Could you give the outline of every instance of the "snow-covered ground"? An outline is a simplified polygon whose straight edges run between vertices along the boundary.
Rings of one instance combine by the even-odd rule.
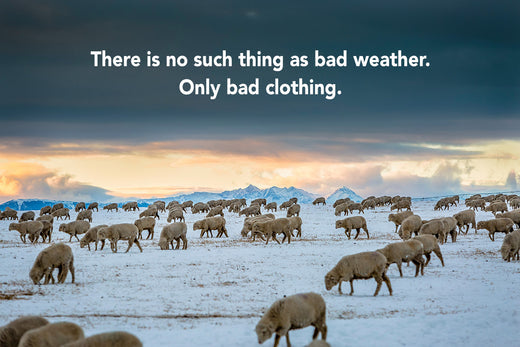
[[[393,223],[388,222],[389,207],[365,212],[371,238],[361,235],[359,240],[347,240],[342,230],[334,230],[335,217],[332,206],[320,207],[302,204],[303,239],[295,238],[291,244],[254,242],[240,237],[243,219],[235,214],[226,214],[229,239],[199,239],[199,233],[192,230],[193,222],[203,216],[186,213],[188,228],[188,250],[161,251],[157,244],[162,226],[166,224],[166,214],[161,214],[153,241],[142,240],[143,254],[135,246],[125,255],[126,242],[119,242],[119,253],[113,254],[108,246],[102,251],[80,249],[78,241],[68,242],[69,236],[58,231],[59,221],[55,222],[53,241],[64,241],[72,247],[75,259],[76,283],[71,285],[69,275],[65,285],[33,285],[28,275],[36,255],[49,244],[22,244],[16,231],[8,231],[9,221],[0,221],[0,326],[19,316],[30,314],[41,315],[52,321],[71,321],[81,325],[87,335],[113,330],[124,330],[134,333],[148,346],[258,346],[254,328],[266,308],[285,295],[311,291],[322,294],[327,304],[328,341],[333,346],[412,346],[416,345],[487,346],[518,345],[520,269],[520,262],[504,263],[499,253],[504,234],[497,234],[493,243],[484,230],[459,236],[456,243],[449,242],[441,247],[446,264],[443,268],[435,254],[423,275],[414,279],[414,266],[403,267],[404,277],[400,278],[396,265],[392,265],[388,272],[395,294],[390,297],[384,284],[378,297],[372,296],[376,286],[375,280],[354,281],[354,296],[339,295],[336,287],[328,293],[324,286],[324,275],[345,255],[381,248],[388,243],[399,240]],[[94,214],[94,225],[135,221],[139,212],[100,212]],[[425,219],[450,215],[466,208],[461,206],[450,211],[433,211],[434,201],[414,202],[414,211]],[[311,342],[313,327],[290,332],[293,346],[303,346]],[[490,212],[477,212],[477,221],[493,218]],[[278,217],[285,216],[285,212],[277,212]],[[343,286],[348,293],[348,282]],[[272,339],[263,345],[272,345]]]

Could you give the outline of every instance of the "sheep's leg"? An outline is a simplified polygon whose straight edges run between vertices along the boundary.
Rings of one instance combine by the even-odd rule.
[[[69,242],[73,241],[72,240],[73,235],[71,233],[70,236]]]
[[[349,294],[351,296],[352,296],[354,292],[353,283],[353,279],[352,279],[348,282],[350,282],[350,286],[351,290]]]
[[[116,240],[112,242],[113,241],[110,241],[111,243],[111,247],[113,252],[116,253],[117,253],[117,243],[118,241]]]
[[[426,262],[424,266],[427,266],[430,261],[431,257],[430,253],[426,253],[424,254],[426,258]]]
[[[403,262],[399,261],[396,263],[400,274],[400,277],[403,277],[402,268],[402,263]]]
[[[184,236],[182,236],[183,246],[182,250],[183,248],[184,250],[187,249],[187,238]]]
[[[58,280],[58,283],[64,283],[68,274],[69,270],[69,266],[68,264],[64,264],[62,267],[63,270],[61,275],[61,279]]]
[[[130,238],[128,241],[128,247],[126,251],[124,252],[127,253],[132,246],[134,242],[135,241]],[[138,242],[137,239],[136,241]]]
[[[297,237],[301,237],[302,236],[302,232],[301,227],[299,228],[298,229]]]
[[[274,231],[272,234],[272,238],[279,244],[281,244],[280,241],[276,238],[276,234]]]
[[[392,296],[392,290],[391,283],[387,275],[386,276],[386,272],[383,272],[382,277],[383,280],[386,284],[389,291],[390,296]]]
[[[101,240],[100,243],[101,241],[101,245],[100,250],[103,250],[105,244],[105,240]],[[96,242],[96,251],[97,249],[97,240]]]
[[[79,242],[80,241],[77,235],[77,234],[74,235],[78,241]]]
[[[312,338],[313,340],[316,339],[320,331],[319,331],[318,327],[315,326],[315,327]]]
[[[134,242],[137,246],[139,249],[141,253],[142,251],[142,247],[141,247],[139,242],[136,238],[136,240],[134,240]]]
[[[494,242],[494,233],[490,232],[489,233],[488,235],[492,242],[493,240]]]
[[[289,332],[286,332],[286,339],[287,347],[291,347],[291,344],[289,338]]]
[[[227,231],[228,230],[224,227],[223,226],[222,230],[225,236],[228,237],[229,237]]]
[[[395,231],[396,234],[398,231],[398,226],[396,223],[395,228],[396,226]]]
[[[274,343],[274,347],[277,347],[279,343],[280,339],[281,336],[277,334],[276,333]]]
[[[345,234],[347,237],[349,241],[350,239],[350,235],[351,237],[350,232],[351,230],[346,228],[345,230]]]

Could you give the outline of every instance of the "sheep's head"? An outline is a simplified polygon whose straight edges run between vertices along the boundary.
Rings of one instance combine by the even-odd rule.
[[[483,229],[487,226],[486,225],[485,221],[481,221],[477,222],[477,230],[482,229]]]
[[[83,248],[88,245],[88,242],[84,236],[80,241],[80,248]]]
[[[61,224],[59,227],[59,231],[64,232],[67,228],[67,224]]]
[[[38,266],[34,266],[31,270],[29,274],[30,277],[34,284],[39,284],[40,280],[42,279],[44,274],[43,269],[42,269]]]
[[[255,329],[258,339],[259,344],[261,344],[271,338],[272,335],[274,330],[271,326],[262,322],[259,322],[256,327]]]
[[[17,223],[10,223],[9,227],[9,231],[14,230],[18,230],[18,228],[19,224]]]
[[[203,229],[202,228],[202,221],[196,221],[193,225],[193,230]]]
[[[330,290],[336,285],[339,283],[339,276],[336,275],[330,272],[325,276],[325,284],[326,290]]]
[[[510,256],[511,246],[507,244],[503,244],[503,245],[500,250],[501,252],[502,257],[504,261],[508,261],[510,260]]]
[[[338,229],[342,227],[343,227],[343,222],[342,220],[338,220],[337,222],[336,220],[335,228]]]
[[[166,239],[160,239],[158,245],[159,243],[159,246],[161,250],[165,250],[169,249],[169,245]]]

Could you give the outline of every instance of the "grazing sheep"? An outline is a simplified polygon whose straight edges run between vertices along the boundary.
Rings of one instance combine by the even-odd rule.
[[[498,219],[483,221],[479,221],[477,224],[477,230],[484,229],[488,230],[489,234],[489,238],[494,242],[494,234],[497,232],[501,232],[508,233],[513,231],[514,221],[509,218],[496,218]]]
[[[299,216],[300,210],[301,208],[299,204],[295,203],[287,209],[287,218],[289,218],[295,216]]]
[[[42,238],[42,242],[45,242],[48,237],[49,244],[51,242],[51,238],[53,230],[53,223],[48,221],[49,220],[40,220],[38,221],[42,223],[43,227],[40,233],[40,235]],[[32,244],[33,243],[37,242],[37,238],[35,242],[33,234],[29,234],[29,240]]]
[[[122,205],[122,209],[125,211],[138,211],[140,210],[137,202],[135,201],[130,201],[132,202],[128,202]]]
[[[166,205],[164,201],[158,200],[160,201],[156,201],[152,204],[156,206],[158,211],[162,212],[166,212],[166,207],[165,207]]]
[[[434,211],[441,210],[449,210],[450,204],[450,200],[447,198],[441,198],[441,199],[437,201],[434,207]]]
[[[217,230],[218,232],[216,237],[222,237],[223,234],[228,238],[227,230],[225,226],[227,221],[223,217],[219,216],[214,216],[216,217],[211,217],[200,220],[195,222],[193,226],[193,230],[201,230],[200,238],[202,238],[205,232],[208,238],[210,233],[213,238],[212,230]]]
[[[167,208],[168,210],[172,208],[173,207],[178,207],[182,208],[181,204],[177,201],[175,200],[170,201],[166,206],[166,210]]]
[[[85,221],[73,221],[73,222],[61,224],[59,228],[59,231],[64,232],[70,235],[69,243],[70,242],[72,241],[72,237],[76,237],[76,238],[79,242],[79,239],[77,235],[86,233],[90,227],[90,223]]]
[[[84,202],[80,202],[75,205],[75,212],[77,212],[77,213],[81,211],[86,209],[85,203]]]
[[[338,199],[333,203],[333,207],[336,208],[337,206],[347,202],[351,202],[353,201],[349,198],[346,198],[342,199]]]
[[[325,277],[325,282],[326,290],[330,290],[337,284],[339,284],[338,289],[339,293],[342,294],[341,285],[343,281],[350,282],[351,291],[348,295],[354,295],[353,281],[356,279],[367,279],[374,278],[377,283],[376,291],[373,296],[377,296],[380,290],[383,281],[385,282],[389,291],[390,295],[392,295],[392,289],[390,281],[386,273],[386,264],[387,260],[385,256],[379,252],[362,252],[355,254],[343,257],[331,271],[329,271]]]
[[[298,216],[294,216],[288,218],[290,226],[291,234],[292,238],[293,237],[295,236],[291,233],[295,230],[297,231],[296,237],[301,237],[302,233],[302,228],[301,230],[302,224],[302,219]]]
[[[343,228],[345,229],[345,234],[348,238],[350,240],[352,230],[356,228],[356,234],[354,239],[357,239],[362,228],[367,234],[367,239],[369,239],[369,234],[365,218],[361,216],[355,216],[353,217],[349,217],[342,220],[336,221],[336,229]]]
[[[499,212],[503,213],[508,211],[508,208],[506,203],[501,201],[497,202],[494,202],[485,208],[485,211],[494,213],[492,214],[495,215],[496,215],[497,212]]]
[[[326,340],[327,333],[326,318],[326,305],[321,295],[311,292],[307,293],[303,293],[285,297],[273,303],[263,316],[256,326],[255,330],[257,335],[259,344],[261,344],[269,339],[275,332],[274,347],[277,347],[282,336],[286,337],[287,346],[290,347],[289,332],[291,330],[304,328],[310,326],[314,326],[313,341],[321,334],[322,340]]]
[[[70,269],[73,284],[75,280],[74,260],[71,248],[63,243],[56,243],[44,249],[39,253],[29,274],[30,277],[34,284],[38,284],[45,275],[44,285],[48,284],[51,279],[53,284],[55,281],[52,273],[55,268],[59,268],[58,279],[58,283],[64,283]]]
[[[424,254],[426,258],[426,263],[423,265],[426,266],[429,264],[431,256],[430,255],[433,251],[440,260],[443,267],[444,267],[444,263],[442,254],[437,240],[434,235],[430,235],[424,234],[426,235],[420,235],[413,238],[414,240],[418,240],[419,241],[423,244]]]
[[[268,244],[269,239],[272,238],[279,244],[281,243],[276,239],[276,234],[283,234],[284,236],[282,240],[282,244],[287,237],[289,245],[292,236],[291,231],[291,226],[288,218],[281,218],[272,220],[264,221],[255,221],[252,228],[253,242],[258,234],[263,241],[263,236],[267,237],[266,238],[266,244]]]
[[[24,333],[30,330],[38,328],[45,325],[50,323],[46,319],[38,316],[23,316],[19,318],[10,322],[6,325],[0,328],[0,346],[5,347],[17,347]]]
[[[178,221],[185,222],[184,214],[182,209],[178,208],[180,209],[171,209],[168,214],[167,221],[169,223],[171,223],[172,219],[174,221],[180,220]],[[147,218],[149,217],[144,217]]]
[[[447,242],[447,238],[449,234],[451,237],[452,242],[456,242],[457,234],[457,230],[458,220],[453,217],[444,217],[440,219],[443,221],[443,222],[445,226],[444,231],[444,242]]]
[[[348,215],[349,211],[349,205],[353,203],[351,202],[345,202],[340,204],[335,207],[335,216],[340,216],[343,211],[344,216],[345,215]]]
[[[259,205],[252,205],[252,206],[244,208],[239,212],[239,216],[245,215],[247,217],[253,216],[257,216],[261,214],[260,207]]]
[[[218,215],[224,217],[223,207],[221,206],[216,206],[212,208],[211,209],[208,213],[206,217],[212,217]]]
[[[153,217],[159,219],[161,219],[160,218],[157,207],[156,206],[152,204],[153,205],[149,205],[148,208],[139,214],[139,218],[148,217]]]
[[[387,260],[387,269],[391,264],[396,263],[401,277],[403,277],[402,268],[402,261],[407,262],[412,261],[416,266],[416,270],[415,277],[417,277],[420,271],[422,276],[424,273],[424,261],[423,257],[424,251],[423,245],[420,241],[412,239],[406,241],[391,243],[386,246],[382,249],[376,250],[385,256]]]
[[[24,221],[26,222],[14,223],[9,224],[9,231],[14,230],[18,231],[20,234],[20,238],[23,243],[27,242],[26,241],[26,235],[29,234],[29,237],[32,243],[36,243],[40,235],[43,228],[43,223],[39,221]]]
[[[113,210],[116,210],[114,211],[118,212],[118,207],[117,203],[112,203],[105,205],[103,208],[103,210],[107,210],[107,212],[109,212]]]
[[[105,239],[109,239],[111,243],[112,252],[117,253],[117,244],[119,240],[128,240],[128,247],[125,252],[126,254],[135,242],[141,253],[142,249],[138,240],[138,228],[134,224],[126,223],[122,223],[120,224],[115,224],[108,227],[102,228],[98,232],[98,236],[101,235]]]
[[[419,231],[419,235],[429,234],[430,235],[434,235],[438,239],[441,244],[443,244],[445,239],[445,234],[444,234],[446,226],[444,222],[442,220],[438,219],[434,219],[425,223],[423,222],[424,223],[421,227]]]
[[[93,202],[89,204],[87,208],[89,210],[94,210],[95,208],[96,212],[100,211],[98,209],[98,204],[97,202]]]
[[[186,201],[181,204],[181,205],[183,208],[183,209],[187,208],[191,208],[193,205],[193,201],[189,200],[190,201]]]
[[[516,209],[508,212],[502,213],[497,213],[495,216],[495,218],[510,218],[516,224],[519,229],[520,227],[520,210]]]
[[[361,203],[362,207],[364,210],[369,209],[375,209],[376,205],[376,200],[373,198],[369,198],[371,199],[366,199]]]
[[[409,211],[411,211],[411,202],[407,200],[400,200],[396,202],[391,206],[391,211],[396,210],[399,212],[405,209]]]
[[[393,214],[394,213],[389,214],[388,219],[389,222],[393,222],[395,225],[396,226],[395,230],[396,234],[398,232],[398,228],[405,219],[410,216],[413,215],[413,212],[409,211],[404,211],[399,213]]]
[[[485,209],[486,202],[485,200],[480,198],[475,198],[477,199],[473,199],[466,201],[466,206],[471,208],[476,211],[479,207],[483,212]]]
[[[240,201],[236,201],[232,203],[231,203],[228,209],[228,213],[229,212],[239,213],[241,208],[241,203]]]
[[[63,208],[64,208],[64,204],[62,203],[57,203],[52,206],[51,213]]]
[[[18,220],[17,212],[14,210],[5,208],[7,209],[5,211],[1,212],[0,217],[0,219],[17,220]]]
[[[97,234],[98,236],[98,231],[102,228],[108,227],[108,225],[100,225],[89,228],[85,234],[80,241],[80,247],[83,248],[87,246],[89,251],[91,250],[90,247],[90,243],[94,242],[95,244],[95,249],[97,252],[97,245],[98,241]]]
[[[510,262],[511,259],[516,260],[520,259],[519,255],[520,245],[520,231],[516,230],[505,236],[503,242],[501,249],[500,249],[503,260]]]
[[[32,211],[27,211],[29,212],[24,212],[21,216],[19,220],[20,222],[27,221],[34,221],[35,217],[35,213]]]
[[[403,240],[409,240],[412,235],[413,234],[418,235],[420,229],[422,225],[422,221],[420,216],[416,215],[412,215],[403,220],[399,229],[398,234]]]
[[[265,207],[266,210],[268,211],[272,211],[276,212],[277,210],[277,204],[276,202],[272,202],[268,204]]]
[[[520,198],[517,198],[513,199],[509,201],[510,205],[513,209],[517,209],[520,208]]]
[[[323,206],[326,205],[326,199],[323,197],[318,197],[320,198],[316,198],[312,203],[313,205],[317,205],[322,204]]]
[[[77,221],[82,220],[88,220],[91,224],[92,222],[92,210],[84,210],[79,213],[78,214],[76,219]]]
[[[51,213],[51,217],[62,220],[71,219],[70,217],[69,210],[68,208],[61,208],[57,210]]]
[[[251,205],[255,203],[259,204],[261,206],[265,206],[267,203],[266,199],[262,198],[258,198],[256,199],[252,201],[251,200]]]
[[[287,201],[286,201],[279,205],[279,209],[281,210],[285,210],[287,209],[294,204],[291,200]]]
[[[84,338],[84,333],[81,327],[73,323],[67,322],[59,322],[57,323],[51,323],[29,331],[24,334],[19,343],[19,347],[55,347],[62,346],[67,343],[76,341]]]
[[[142,347],[143,345],[141,341],[134,335],[127,332],[119,331],[109,332],[94,335],[74,342],[68,343],[61,347]]]
[[[264,214],[266,215],[262,215],[253,217],[246,217],[244,221],[243,227],[241,231],[241,236],[243,237],[247,237],[249,233],[252,229],[253,224],[258,221],[263,221],[274,220],[275,216],[272,214]]]
[[[151,237],[153,240],[155,223],[155,218],[153,217],[142,217],[144,218],[137,219],[134,223],[134,224],[138,229],[138,239],[142,239],[142,232],[147,229],[148,233],[147,240]],[[169,218],[168,223],[171,222]]]
[[[160,237],[159,242],[159,246],[161,250],[168,250],[170,245],[174,250],[173,241],[176,240],[177,242],[175,249],[180,249],[180,241],[182,240],[183,245],[182,249],[187,249],[187,240],[186,236],[187,232],[187,225],[183,222],[174,222],[176,223],[169,224],[163,227]]]
[[[50,206],[45,206],[40,209],[40,216],[46,215],[50,215],[52,211],[52,207]]]
[[[357,213],[363,213],[364,215],[364,210],[362,205],[359,203],[352,203],[348,205],[349,212],[352,214],[353,214],[353,211],[356,210],[359,212]]]
[[[198,202],[191,207],[191,210],[192,214],[199,213],[205,213],[209,212],[210,208],[208,204],[200,202]]]
[[[51,223],[53,223],[54,218],[53,217],[52,215],[46,215],[42,216],[36,218],[37,221],[41,221],[43,220],[47,221]]]
[[[457,220],[457,224],[460,233],[463,233],[462,229],[465,225],[466,229],[465,233],[463,234],[467,234],[469,230],[471,224],[472,228],[474,228],[476,234],[477,230],[476,228],[475,211],[470,209],[469,209],[456,213],[456,214],[452,216]]]

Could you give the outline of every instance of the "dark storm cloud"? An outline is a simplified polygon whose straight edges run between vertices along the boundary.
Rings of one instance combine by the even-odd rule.
[[[1,74],[4,82],[0,85],[0,116],[5,123],[0,129],[0,137],[12,136],[75,140],[80,139],[108,140],[129,139],[137,141],[190,139],[293,134],[313,134],[317,139],[332,136],[353,136],[379,138],[396,143],[420,141],[461,142],[476,138],[485,139],[518,138],[520,93],[518,61],[520,50],[517,39],[519,4],[509,1],[455,2],[451,1],[419,2],[410,0],[393,2],[377,1],[302,1],[298,2],[190,1],[92,1],[86,2],[50,1],[43,4],[33,1],[3,1],[0,7]],[[272,54],[311,54],[316,49],[334,55],[348,48],[350,54],[386,54],[400,49],[409,54],[427,54],[432,65],[429,69],[286,69],[278,74],[269,69],[150,69],[144,68],[94,69],[89,51],[105,49],[114,54],[137,54],[143,57],[148,49],[159,55],[171,54],[215,54],[226,48],[231,55],[249,49]],[[184,78],[200,81],[209,76],[216,82],[224,82],[227,76],[239,81],[250,82],[256,75],[266,82],[276,77],[289,81],[298,78],[336,82],[344,94],[331,101],[318,97],[231,97],[222,95],[214,102],[207,97],[183,96],[177,92],[177,83]]]

